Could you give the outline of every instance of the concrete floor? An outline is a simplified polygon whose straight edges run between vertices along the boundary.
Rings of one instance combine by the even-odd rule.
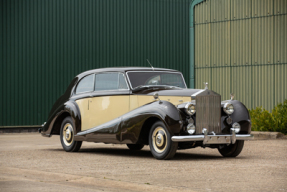
[[[59,136],[48,138],[43,137],[35,133],[25,134],[0,134],[0,191],[89,191],[287,191],[287,139],[247,141],[242,152],[237,158],[223,158],[216,149],[200,148],[178,151],[173,160],[162,161],[154,159],[147,146],[141,151],[131,151],[124,145],[100,144],[84,142],[79,153],[66,153],[61,146]]]

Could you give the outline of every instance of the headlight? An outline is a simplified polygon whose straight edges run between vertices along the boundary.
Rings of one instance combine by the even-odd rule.
[[[190,134],[194,134],[195,132],[195,128],[194,124],[191,123],[187,125],[187,132]]]
[[[232,128],[234,128],[235,133],[239,133],[241,129],[241,127],[239,123],[235,122],[232,126]]]
[[[187,114],[191,115],[195,114],[196,111],[195,106],[194,104],[188,103],[185,105],[185,110]]]
[[[234,106],[230,103],[225,103],[223,109],[226,114],[231,115],[234,111]]]

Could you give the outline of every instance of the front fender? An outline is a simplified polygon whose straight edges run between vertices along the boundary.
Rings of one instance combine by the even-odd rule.
[[[251,122],[249,112],[245,105],[239,101],[237,100],[233,100],[231,101],[227,101],[232,103],[234,107],[234,113],[229,116],[232,118],[233,122],[238,122],[241,126],[241,131],[238,133],[245,134],[250,134],[251,132]],[[222,126],[223,132],[230,133],[230,131],[229,131],[232,125],[227,125],[226,121],[225,123],[225,118],[228,116],[223,112],[224,115],[222,115]]]
[[[167,101],[157,101],[145,105],[138,108],[122,116],[121,123],[122,143],[133,143],[137,142],[143,129],[150,129],[150,127],[145,127],[143,126],[146,121],[151,118],[157,119],[163,122],[168,130],[172,136],[180,132],[182,126],[182,122],[180,114],[178,110],[174,105]]]

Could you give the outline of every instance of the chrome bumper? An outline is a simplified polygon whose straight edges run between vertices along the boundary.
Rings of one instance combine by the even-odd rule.
[[[234,144],[236,141],[237,140],[250,140],[254,139],[254,136],[250,134],[235,134],[235,132],[233,128],[231,128],[231,134],[229,135],[218,135],[212,134],[214,135],[208,135],[206,129],[203,130],[203,135],[197,135],[179,136],[173,136],[171,139],[172,141],[177,142],[199,141],[203,141],[203,144],[230,144],[230,143]]]

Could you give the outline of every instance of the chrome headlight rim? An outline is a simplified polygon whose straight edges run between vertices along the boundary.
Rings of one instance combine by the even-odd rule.
[[[234,108],[233,104],[228,102],[229,103],[225,103],[223,109],[226,114],[230,115],[234,113]],[[231,105],[232,107],[231,108],[233,109],[230,109],[230,107]]]
[[[185,106],[185,112],[189,115],[194,115],[196,112],[196,108],[195,104],[191,103],[187,103]]]

